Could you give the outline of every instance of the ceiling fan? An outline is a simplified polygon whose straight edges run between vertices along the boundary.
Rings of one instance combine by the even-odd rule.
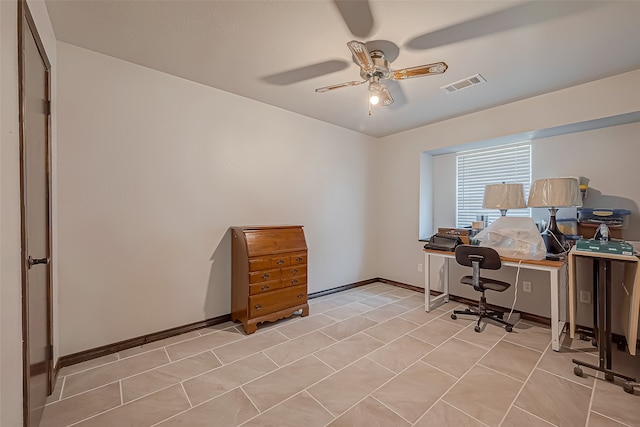
[[[395,80],[401,80],[412,78],[444,73],[448,67],[447,63],[441,62],[394,70],[391,69],[391,62],[385,58],[384,51],[376,49],[369,51],[363,42],[352,40],[346,44],[352,53],[354,62],[360,67],[360,75],[363,80],[359,81],[351,81],[319,88],[315,89],[316,92],[322,93],[341,88],[368,83],[369,97],[369,104],[387,106],[391,105],[394,101],[386,85],[380,81],[388,79]]]

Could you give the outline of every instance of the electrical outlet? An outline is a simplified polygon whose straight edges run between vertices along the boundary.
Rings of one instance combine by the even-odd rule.
[[[591,302],[591,293],[588,291],[584,290],[580,290],[580,296],[579,298],[581,303],[590,304]]]
[[[423,264],[419,263],[418,266],[418,272],[423,272]]]
[[[531,291],[531,282],[529,281],[524,281],[523,280],[522,285],[523,292],[530,293]]]

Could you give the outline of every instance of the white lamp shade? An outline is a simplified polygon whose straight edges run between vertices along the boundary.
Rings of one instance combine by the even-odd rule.
[[[579,188],[579,182],[577,178],[548,178],[534,181],[530,189],[528,203],[528,207],[541,207],[554,208],[582,206],[581,194]]]
[[[526,207],[524,196],[523,184],[489,184],[485,186],[483,204],[483,208],[504,210],[511,209],[518,209]]]

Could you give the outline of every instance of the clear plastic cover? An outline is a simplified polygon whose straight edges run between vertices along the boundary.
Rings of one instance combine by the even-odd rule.
[[[502,256],[520,259],[528,259],[541,260],[546,257],[546,246],[532,218],[503,216],[499,218],[475,236],[473,240],[477,240],[481,246],[487,246],[493,248]]]

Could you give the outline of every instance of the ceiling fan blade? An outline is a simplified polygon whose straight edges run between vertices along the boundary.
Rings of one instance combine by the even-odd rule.
[[[382,87],[379,93],[379,97],[380,99],[379,101],[380,105],[384,106],[388,106],[394,103],[394,101],[391,95],[386,86],[382,85],[381,84]]]
[[[287,85],[297,83],[301,81],[310,79],[338,71],[342,70],[348,67],[349,63],[343,60],[330,60],[282,72],[263,77],[260,79],[267,83],[275,85]]]
[[[396,80],[400,80],[417,77],[436,74],[442,74],[447,70],[448,66],[445,62],[438,62],[430,64],[401,69],[391,71],[389,78]]]
[[[355,59],[357,64],[367,73],[372,74],[375,70],[375,66],[369,52],[364,43],[354,40],[347,43],[347,45],[351,51]]]
[[[362,80],[364,81],[352,81],[323,87],[315,89],[316,92],[320,93],[327,92],[332,90],[341,88],[345,87],[354,86],[360,85],[367,82],[367,80]]]
[[[364,38],[370,35],[374,25],[372,13],[369,4],[368,0],[335,0],[333,1],[350,31],[354,36]]]

